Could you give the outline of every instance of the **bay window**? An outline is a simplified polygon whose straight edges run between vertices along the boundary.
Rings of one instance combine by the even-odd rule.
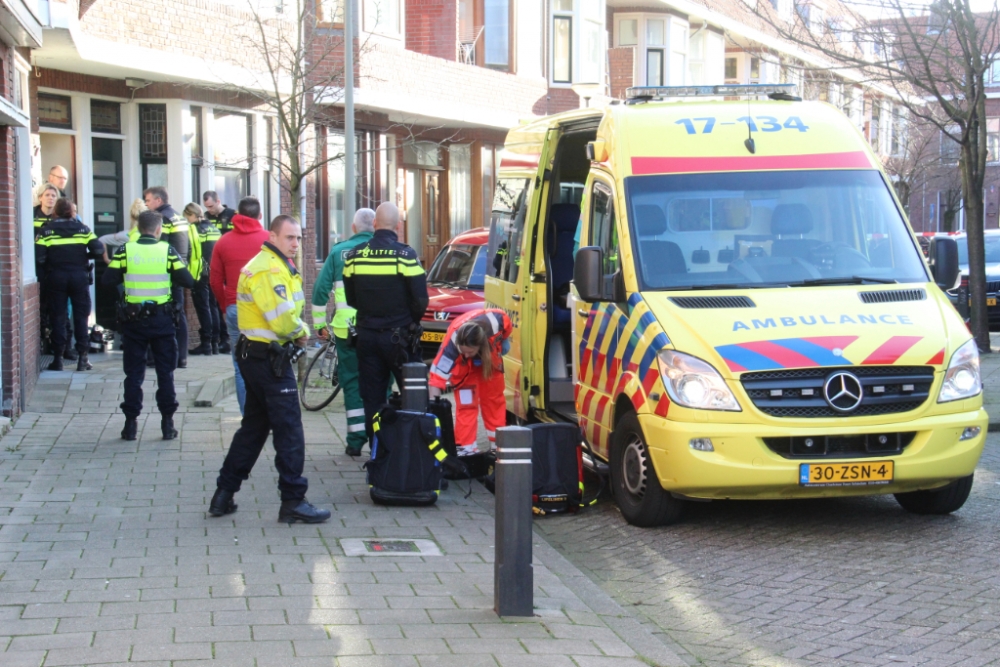
[[[614,16],[614,42],[616,46],[634,46],[637,50],[635,61],[635,81],[647,86],[682,85],[688,83],[689,23],[685,19],[667,14],[626,14]],[[705,55],[712,47],[712,64],[710,68],[714,74],[723,74],[723,65],[721,58],[722,49],[717,49],[721,40],[713,32],[711,36],[699,35],[695,45],[701,55],[695,57],[695,77],[703,77],[706,69]],[[710,46],[706,40],[712,40]]]

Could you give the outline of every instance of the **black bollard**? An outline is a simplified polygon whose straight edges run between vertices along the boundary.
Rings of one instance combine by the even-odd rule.
[[[496,454],[494,605],[495,612],[500,616],[533,616],[532,521],[532,431],[523,427],[501,427],[496,432],[497,449]]]
[[[403,384],[402,391],[402,410],[426,413],[428,405],[428,367],[422,363],[417,362],[403,364],[402,369]]]

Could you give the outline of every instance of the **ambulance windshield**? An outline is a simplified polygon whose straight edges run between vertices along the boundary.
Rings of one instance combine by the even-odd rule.
[[[628,215],[642,289],[696,289],[792,286],[855,283],[925,282],[929,280],[918,249],[879,172],[872,170],[816,170],[796,171],[633,176],[626,179]]]

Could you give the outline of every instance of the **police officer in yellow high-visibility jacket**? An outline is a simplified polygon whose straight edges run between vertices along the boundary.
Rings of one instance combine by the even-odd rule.
[[[163,239],[169,243],[186,264],[197,270],[195,280],[200,276],[200,266],[195,266],[200,260],[200,253],[195,254],[197,249],[193,246],[188,222],[168,203],[168,194],[164,187],[154,186],[143,191],[144,202],[149,209],[160,213],[164,220],[162,230]],[[177,341],[178,353],[177,368],[186,368],[188,352],[188,327],[184,305],[185,297],[183,288],[175,288],[172,295],[176,306],[175,333]]]
[[[145,211],[139,215],[136,228],[140,235],[138,239],[127,243],[118,249],[102,278],[102,284],[110,286],[124,284],[123,302],[119,311],[123,348],[123,365],[126,376],[121,407],[127,419],[121,435],[124,440],[136,440],[138,428],[137,420],[142,410],[142,384],[145,377],[147,348],[151,348],[155,362],[157,381],[156,401],[161,415],[161,431],[164,439],[172,439],[177,436],[172,417],[178,406],[173,381],[177,353],[175,339],[173,289],[193,286],[194,280],[182,259],[168,243],[161,240],[163,217],[155,211]]]
[[[260,252],[242,269],[237,286],[237,317],[241,335],[234,353],[247,389],[241,426],[234,437],[217,479],[217,489],[210,503],[209,512],[212,516],[222,516],[235,511],[234,495],[248,477],[261,452],[269,433],[273,432],[273,441],[281,502],[278,521],[315,523],[327,520],[331,512],[311,505],[305,498],[309,482],[303,476],[305,445],[297,385],[288,351],[304,347],[310,331],[302,316],[304,300],[301,277],[292,262],[301,242],[301,228],[294,218],[280,214],[271,222],[269,238]]]

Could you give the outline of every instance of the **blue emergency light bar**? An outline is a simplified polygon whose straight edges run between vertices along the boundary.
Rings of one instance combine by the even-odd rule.
[[[761,96],[766,95],[775,99],[791,99],[796,97],[797,88],[796,84],[747,84],[731,85],[727,84],[710,86],[659,86],[631,87],[626,90],[626,101],[633,101],[685,97],[727,97],[749,95]]]

